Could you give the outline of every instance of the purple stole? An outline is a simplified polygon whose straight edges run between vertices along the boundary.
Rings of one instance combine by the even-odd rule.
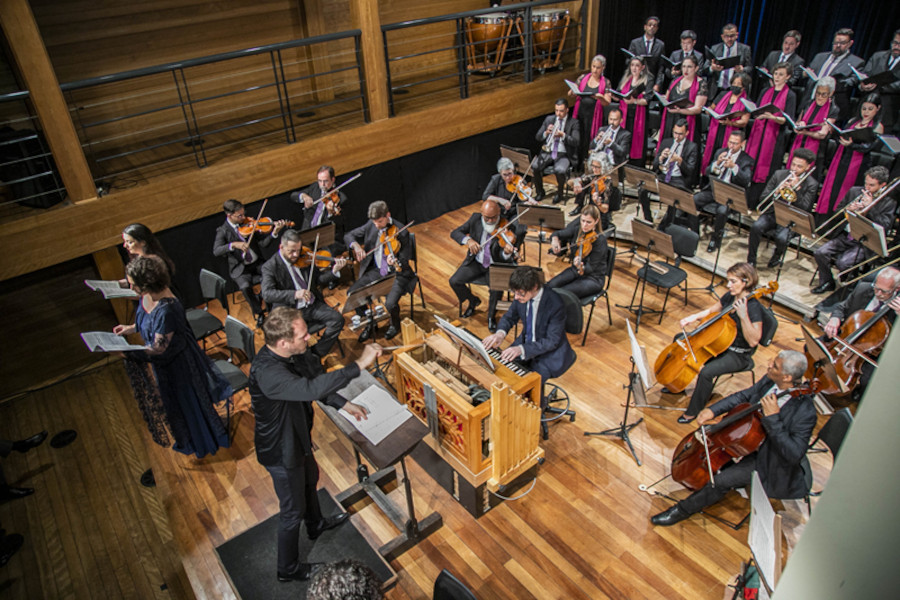
[[[832,104],[832,99],[829,99],[824,105],[820,107],[814,102],[810,104],[806,111],[799,120],[801,120],[808,124],[823,123],[827,118],[830,112]],[[822,140],[815,139],[808,136],[797,135],[793,142],[787,164],[790,165],[792,159],[795,151],[799,148],[806,148],[817,154]]]
[[[840,201],[854,184],[857,178],[863,159],[863,152],[852,151],[851,158],[844,178],[840,184],[839,191],[833,204],[829,206],[829,201],[835,182],[841,159],[846,147],[839,144],[828,170],[827,175],[815,209],[815,213],[828,214],[834,211]],[[867,127],[872,127],[876,121],[872,120]],[[852,126],[856,130],[859,121]]]
[[[595,106],[591,126],[590,137],[592,140],[603,123],[603,106],[598,100]],[[605,93],[607,85],[607,79],[602,75],[597,94],[601,95]],[[586,74],[579,83],[579,90],[584,91],[587,87],[590,78],[590,74]],[[575,102],[575,106],[573,112],[573,118],[577,119],[582,98],[578,96]]]
[[[635,105],[635,112],[633,124],[632,141],[629,157],[633,159],[639,159],[643,158],[643,149],[646,125],[646,118],[647,106]],[[620,102],[619,107],[622,113],[622,118],[623,126],[627,121],[627,116],[630,105]],[[632,80],[630,77],[622,87],[622,93],[626,94],[632,89]],[[644,93],[642,93],[636,98],[644,98]]]
[[[696,115],[688,115],[686,118],[688,126],[687,137],[688,140],[694,141],[694,134],[697,117]],[[663,136],[662,134],[665,130],[665,123],[668,112],[668,109],[665,109],[662,114],[659,131],[661,132],[658,138],[656,153],[658,154]],[[688,98],[691,102],[695,102],[699,87],[699,79],[695,78],[689,90]],[[674,80],[671,84],[666,97],[667,101],[673,89],[675,89],[683,78],[683,75]]]
[[[701,172],[706,172],[708,165],[711,160],[714,150],[714,144],[717,137],[717,131],[720,124],[717,119],[710,119],[706,143],[701,164]],[[720,102],[715,106],[715,112],[722,115],[729,105],[735,103],[729,102],[732,98],[734,94],[724,95]],[[726,126],[723,137],[723,143],[721,147],[726,147],[728,139],[732,131],[738,130],[732,126]],[[741,98],[746,97],[746,91],[742,90],[741,94],[737,96],[735,102],[739,102]]]
[[[773,157],[774,149],[781,125],[774,121],[757,119],[754,123],[747,144],[747,153],[757,161],[753,175],[752,181],[757,183],[765,181],[769,173]],[[785,85],[775,98],[774,103],[776,107],[784,109],[787,95],[790,90],[789,86]],[[775,87],[770,87],[763,95],[759,103],[762,107],[771,102],[775,91]]]

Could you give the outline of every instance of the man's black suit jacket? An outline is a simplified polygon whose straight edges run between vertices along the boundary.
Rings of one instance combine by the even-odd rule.
[[[229,268],[229,273],[232,279],[236,279],[241,276],[248,265],[244,261],[243,252],[237,249],[229,249],[229,244],[244,241],[242,237],[238,234],[227,220],[217,228],[214,244],[213,253],[216,257],[227,256]],[[275,238],[270,234],[263,235],[257,232],[250,243],[250,247],[259,259],[251,264],[257,264],[264,260],[261,249],[270,245]]]
[[[356,241],[367,253],[378,245],[380,233],[372,220],[367,220],[364,224],[348,232],[344,237],[344,242],[348,248]],[[398,234],[397,239],[401,245],[396,257],[400,266],[397,278],[412,278],[413,274],[409,264],[411,256],[411,244],[408,229]],[[359,268],[359,276],[372,268],[377,268],[373,252],[363,259]],[[401,230],[403,224],[393,219],[391,223]],[[378,252],[382,251],[380,247]]]
[[[698,180],[699,158],[699,148],[696,143],[686,139],[684,145],[681,155],[683,159],[680,168],[684,182],[689,187],[695,186]],[[653,161],[652,170],[657,173],[657,178],[660,179],[666,175],[660,171],[660,156],[664,150],[673,146],[674,142],[674,138],[665,138],[660,145],[659,151],[655,156]]]
[[[731,176],[730,184],[746,188],[750,186],[755,161],[752,157],[742,150],[736,157],[735,162],[738,167],[738,173]],[[728,151],[727,148],[720,148],[714,154],[713,158],[710,163],[710,167],[717,161],[720,156]],[[717,178],[721,179],[721,175]]]
[[[836,317],[843,323],[849,316],[858,311],[865,309],[874,297],[874,283],[862,281],[858,284],[847,298],[834,307],[831,317]],[[892,310],[889,310],[886,317],[892,326],[897,314]]]
[[[590,147],[590,152],[602,151],[608,148],[612,149],[614,165],[618,165],[626,161],[629,157],[632,141],[632,136],[631,132],[620,126],[618,131],[614,139],[610,145],[601,147],[597,145],[599,139],[602,139],[609,129],[608,125],[600,128],[597,134],[592,141]]]
[[[665,73],[661,63],[661,56],[665,54],[665,43],[657,38],[653,39],[650,53],[648,55],[644,35],[630,41],[628,51],[638,56],[646,56],[645,60],[650,78],[650,88],[654,85],[658,85],[661,91],[663,88]]]
[[[887,70],[891,56],[891,50],[875,52],[866,63],[863,72],[868,75],[876,74]],[[876,90],[879,94],[896,94],[900,93],[900,79],[898,79],[893,82],[883,86],[879,86]],[[895,77],[900,78],[900,62],[892,69]]]
[[[567,116],[563,129],[564,133],[563,144],[568,159],[573,163],[578,159],[578,152],[580,141],[580,127],[577,119],[572,118],[571,111]],[[552,149],[552,140],[549,140],[545,135],[546,130],[556,122],[556,115],[548,115],[543,122],[535,137],[538,142],[546,145],[548,149]]]
[[[840,118],[845,119],[849,118],[850,99],[851,89],[858,81],[849,66],[861,71],[864,67],[863,59],[850,53],[831,71],[830,76],[836,80],[836,86],[833,98],[834,102],[840,109]],[[809,65],[810,70],[818,74],[832,52],[824,52],[815,55]],[[804,101],[811,98],[816,85],[814,81],[807,77],[804,95]]]
[[[550,373],[550,377],[556,377],[563,373],[567,364],[574,360],[575,356],[565,332],[566,310],[564,302],[560,296],[551,289],[544,287],[537,311],[537,319],[535,323],[535,341],[526,342],[525,328],[511,345],[523,345],[526,360],[531,360],[533,369],[538,362]],[[525,303],[515,301],[501,319],[497,329],[508,333],[519,321],[525,323],[527,307]]]
[[[867,211],[864,216],[869,220],[880,225],[887,231],[890,229],[893,224],[897,203],[889,194],[887,197],[883,197],[880,201]],[[838,211],[842,210],[854,201],[863,191],[863,186],[855,186],[850,188],[837,207]]]
[[[452,231],[450,235],[453,240],[462,245],[467,236],[481,244],[484,230],[481,213],[473,213],[467,221]],[[491,261],[492,264],[500,263],[513,264],[514,260],[512,256],[505,257],[499,241],[495,238],[491,243],[490,251]],[[476,255],[467,253],[466,257],[463,264],[468,264],[475,260]],[[513,236],[516,234],[512,231]]]
[[[266,303],[274,307],[282,306],[295,307],[296,303],[294,282],[280,254],[278,252],[263,264],[262,271],[261,294]],[[310,290],[318,301],[323,301],[321,293],[318,287],[318,269],[313,268],[311,281],[309,275],[309,268],[302,269],[302,275]]]
[[[819,184],[813,176],[809,175],[796,191],[796,199],[792,204],[793,207],[806,211],[810,211],[817,198]],[[781,182],[787,178],[790,171],[786,169],[781,169],[774,172],[766,184],[760,197],[762,199],[767,198]],[[769,208],[765,213],[774,213],[774,208]]]
[[[803,73],[801,68],[805,63],[804,59],[795,52],[788,57],[787,62],[792,65],[793,69],[787,85],[792,87],[797,85]],[[763,62],[762,67],[772,74],[775,66],[776,66],[781,55],[781,50],[771,51]],[[764,86],[761,86],[757,89],[763,89],[772,85],[772,79],[760,76],[765,82]]]

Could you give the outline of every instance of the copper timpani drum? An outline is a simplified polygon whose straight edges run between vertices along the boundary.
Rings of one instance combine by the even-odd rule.
[[[570,21],[569,10],[554,8],[544,8],[532,10],[532,20],[534,59],[535,67],[541,70],[560,66],[562,51]]]
[[[495,73],[501,69],[514,21],[505,13],[485,13],[474,17],[466,18],[466,35],[467,41],[466,52],[468,71]]]

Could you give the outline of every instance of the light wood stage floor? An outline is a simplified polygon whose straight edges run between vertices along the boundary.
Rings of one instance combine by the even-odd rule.
[[[679,412],[653,409],[632,410],[629,420],[645,419],[631,434],[643,466],[638,467],[620,440],[583,436],[583,432],[612,428],[621,422],[630,362],[625,320],[629,312],[613,307],[613,324],[609,326],[602,301],[595,312],[585,348],[572,336],[579,360],[558,382],[571,393],[578,420],[553,423],[536,484],[524,498],[502,503],[476,521],[413,461],[409,464],[418,517],[439,511],[445,526],[392,563],[399,574],[398,584],[386,596],[393,600],[431,597],[433,582],[442,568],[450,569],[482,598],[619,598],[722,598],[725,583],[749,555],[746,527],[738,532],[702,515],[670,528],[653,528],[648,518],[670,504],[637,489],[666,475],[674,446],[694,428],[675,423]],[[277,502],[268,474],[256,461],[253,443],[254,422],[246,392],[237,395],[233,446],[201,461],[153,445],[140,417],[121,364],[114,361],[0,405],[0,437],[15,439],[46,429],[54,433],[71,427],[79,431],[77,442],[57,451],[46,444],[25,455],[13,454],[2,463],[11,484],[35,487],[35,495],[0,506],[0,520],[7,530],[25,534],[25,546],[0,573],[0,589],[4,598],[234,598],[234,594],[212,548],[277,513]],[[456,318],[456,300],[447,283],[464,251],[447,234],[478,207],[474,204],[415,227],[428,314],[417,305],[415,321],[429,329],[432,313]],[[32,357],[27,370],[35,387],[52,375],[55,355],[86,352],[73,326],[60,327],[53,313],[4,345]],[[352,450],[338,430],[320,413],[314,433],[322,485],[334,494],[355,482]],[[660,326],[651,318],[642,323],[638,336],[652,361],[674,335],[678,319],[709,304],[714,298],[704,291],[692,291],[686,308],[675,295]],[[374,504],[362,502],[353,507],[353,521],[376,548],[397,533]],[[758,376],[778,350],[798,347],[799,325],[783,319],[774,343],[755,354]],[[609,292],[613,303],[629,303],[638,264],[618,260]],[[734,493],[710,512],[735,521],[746,513],[748,502]],[[793,537],[801,532],[807,509],[798,501],[783,503]],[[812,455],[817,488],[826,482],[832,459],[825,453]],[[719,382],[718,394],[748,387],[751,378],[745,374]],[[690,286],[704,286],[710,276],[694,265],[687,265]],[[154,489],[141,488],[137,477],[152,465],[159,485]],[[649,391],[649,401],[686,406],[687,397],[661,398],[658,390]],[[475,333],[488,334],[483,311],[465,323]],[[350,355],[359,350],[353,333],[346,329],[341,338]],[[659,487],[679,498],[687,492],[668,480]],[[545,255],[544,266],[550,276],[565,266]],[[236,317],[251,322],[243,300],[231,310]],[[537,264],[537,244],[528,243],[528,263]],[[661,295],[648,289],[648,304],[661,305]],[[327,297],[333,303],[344,301],[343,287]],[[800,316],[776,305],[776,311],[791,320]],[[58,342],[52,347],[32,341],[49,336]],[[390,493],[403,506],[401,485]],[[224,353],[220,344],[209,352],[220,358]],[[275,565],[260,577],[275,577]],[[93,328],[111,327],[111,318]]]

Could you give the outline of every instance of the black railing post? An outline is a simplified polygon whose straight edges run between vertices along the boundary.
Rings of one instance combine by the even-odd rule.
[[[355,57],[358,74],[359,91],[362,102],[364,120],[367,124],[371,122],[367,97],[367,82],[366,82],[361,59],[361,35],[356,35],[352,38],[354,39]]]
[[[587,44],[586,46],[587,24],[587,12],[585,8],[586,1],[582,0],[581,7],[581,21],[580,25],[581,29],[581,33],[580,38],[581,38],[579,52],[580,50],[580,61],[576,61],[576,67],[580,69],[585,68],[589,68],[590,65],[586,62],[590,59],[586,56]]]
[[[524,61],[524,79],[527,84],[533,82],[533,40],[532,9],[530,6],[525,9],[524,24],[524,37],[523,41]]]
[[[279,109],[282,119],[286,137],[286,143],[290,144],[296,141],[296,136],[293,124],[292,114],[287,86],[280,49],[274,52],[270,52],[270,59],[272,63],[274,80],[279,102]]]
[[[204,168],[208,164],[202,144],[202,139],[191,102],[186,79],[182,68],[177,68],[172,70],[173,77],[178,95],[188,135],[188,139],[198,168]],[[180,72],[184,89],[183,95],[178,79],[178,74]],[[191,116],[188,116],[186,106],[190,108]],[[200,154],[198,154],[198,144],[200,147]],[[193,121],[193,131],[191,125],[191,121]]]
[[[468,79],[467,64],[465,56],[465,45],[466,41],[463,27],[464,23],[463,18],[456,19],[457,39],[458,73],[460,92],[460,99],[468,98],[469,94],[468,85]]]
[[[392,85],[391,68],[391,64],[388,45],[387,32],[382,27],[383,45],[385,58],[385,62],[387,81],[387,86],[389,105],[389,111],[390,117],[395,116],[394,103],[394,97]]]

